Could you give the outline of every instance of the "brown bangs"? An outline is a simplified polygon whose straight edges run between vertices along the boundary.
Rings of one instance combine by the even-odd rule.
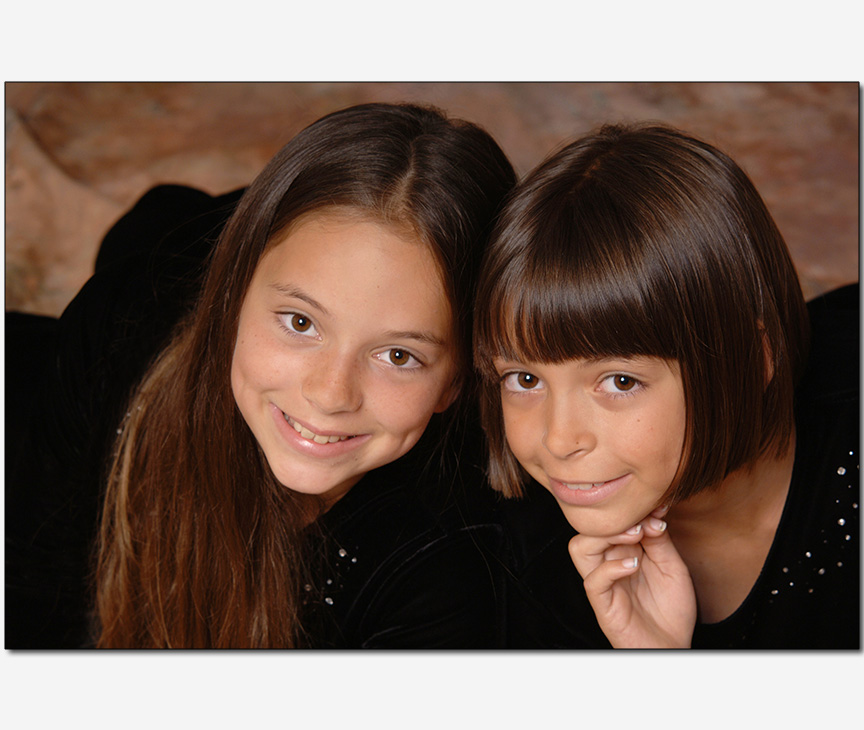
[[[808,335],[806,309],[792,261],[774,221],[746,174],[719,150],[670,128],[607,126],[558,150],[525,178],[509,200],[497,226],[484,268],[476,301],[475,360],[483,379],[481,413],[489,444],[489,482],[506,496],[518,495],[527,476],[508,448],[502,417],[500,382],[492,362],[497,358],[520,363],[559,364],[573,359],[657,357],[679,363],[687,410],[686,458],[676,482],[678,500],[711,486],[763,454],[781,454],[793,434],[793,392],[806,358]]]
[[[579,358],[651,356],[673,359],[680,357],[675,328],[663,322],[675,308],[663,300],[664,292],[675,291],[674,282],[668,281],[668,268],[641,244],[637,244],[634,231],[626,231],[618,221],[590,221],[593,215],[582,216],[572,209],[567,211],[582,220],[546,220],[521,241],[515,240],[499,246],[497,262],[490,262],[497,271],[486,292],[478,330],[478,364],[486,371],[493,358],[526,362],[557,363]],[[594,229],[594,235],[568,235],[570,231],[585,230],[587,226]]]

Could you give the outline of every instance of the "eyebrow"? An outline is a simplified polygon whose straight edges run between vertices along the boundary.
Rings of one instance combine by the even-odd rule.
[[[305,302],[326,316],[331,316],[329,310],[315,299],[296,286],[279,283],[271,283],[269,288],[286,297],[298,299]],[[446,343],[443,339],[429,332],[409,330],[394,330],[383,333],[384,338],[396,340],[409,339],[440,347],[444,347]]]
[[[388,339],[411,339],[436,346],[442,347],[446,344],[442,339],[428,332],[412,331],[389,331],[383,334]]]
[[[325,315],[330,316],[329,310],[316,300],[302,290],[295,286],[278,283],[272,283],[268,287],[284,296],[302,300]]]

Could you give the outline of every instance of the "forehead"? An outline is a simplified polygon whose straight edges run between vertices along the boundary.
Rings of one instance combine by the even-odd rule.
[[[354,214],[328,214],[306,216],[274,239],[257,267],[252,283],[252,290],[263,288],[273,296],[303,292],[326,314],[349,316],[353,321],[386,322],[392,328],[432,327],[449,330],[451,312],[439,268],[428,246],[402,228],[383,224]]]

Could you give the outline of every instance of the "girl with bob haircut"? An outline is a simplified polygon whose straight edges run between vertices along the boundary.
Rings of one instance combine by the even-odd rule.
[[[476,306],[475,359],[482,377],[482,422],[488,438],[490,481],[505,496],[526,498],[513,510],[522,584],[512,645],[590,647],[854,648],[859,645],[857,329],[857,285],[810,303],[814,340],[796,272],[780,233],[748,176],[727,156],[708,144],[666,126],[606,126],[553,154],[520,183],[501,217],[485,260]]]
[[[497,528],[452,514],[461,487],[454,470],[460,435],[464,402],[470,394],[471,303],[483,249],[500,205],[516,180],[507,158],[486,131],[433,109],[407,105],[369,104],[329,114],[302,131],[273,158],[244,194],[213,199],[190,189],[156,188],[107,236],[95,275],[58,322],[57,388],[49,393],[58,423],[41,458],[49,498],[39,507],[46,518],[26,547],[46,566],[52,555],[66,555],[46,591],[69,599],[51,618],[67,625],[44,642],[120,648],[391,647],[483,647],[497,644],[499,627],[494,580],[477,545]],[[78,585],[95,531],[93,634],[83,637],[76,607],[86,599]],[[201,249],[224,224],[197,289]],[[122,238],[137,239],[144,253],[124,254]],[[86,505],[102,502],[98,531]]]

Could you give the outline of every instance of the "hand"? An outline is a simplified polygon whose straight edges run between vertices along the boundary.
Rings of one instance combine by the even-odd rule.
[[[660,519],[669,509],[661,507],[625,533],[609,538],[578,535],[570,539],[569,550],[574,564],[583,578],[586,592],[601,628],[614,648],[689,648],[696,619],[697,609],[695,593],[689,572],[666,531],[666,523]]]

